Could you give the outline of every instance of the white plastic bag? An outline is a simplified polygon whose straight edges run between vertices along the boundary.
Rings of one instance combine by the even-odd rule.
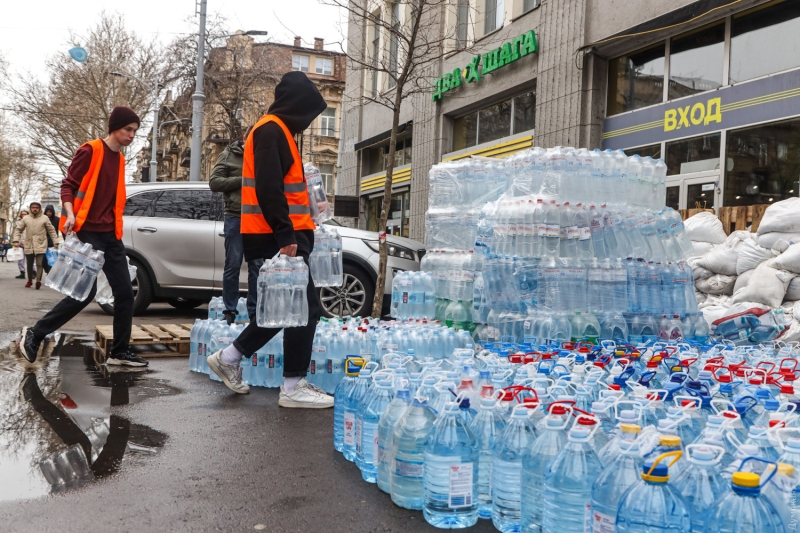
[[[24,252],[22,248],[9,248],[6,253],[6,260],[9,262],[15,262],[24,259]]]
[[[772,249],[779,240],[783,240],[790,244],[800,242],[800,233],[770,232],[772,233],[758,234],[758,243],[761,247]]]
[[[705,279],[700,280],[695,283],[696,289],[703,293],[715,295],[720,295],[724,294],[729,295],[733,293],[733,288],[736,281],[736,276],[721,275],[717,274]]]
[[[755,270],[754,268],[753,270],[749,270],[739,275],[736,279],[733,290],[733,294],[736,294],[737,291],[746,287],[753,274]]]
[[[728,237],[724,244],[716,247],[704,256],[697,262],[697,266],[704,268],[716,274],[722,274],[732,276],[737,274],[736,262],[737,263],[739,249],[742,244],[740,232],[735,232]],[[741,232],[746,235],[746,232]]]
[[[800,275],[800,243],[789,245],[789,247],[783,253],[773,260],[772,265],[776,268],[789,271]]]
[[[738,252],[737,262],[736,266],[737,276],[745,272],[754,269],[761,263],[774,257],[774,252],[770,249],[761,247],[756,240],[753,235],[743,240]]]
[[[691,241],[697,241],[715,244],[720,244],[725,241],[726,235],[721,222],[715,214],[707,212],[701,212],[691,217],[684,221],[684,225],[687,235]]]
[[[748,302],[756,302],[774,308],[780,307],[785,295],[789,283],[794,276],[793,273],[773,268],[771,264],[774,260],[763,263],[756,268],[746,287],[733,295],[733,303]]]
[[[770,205],[765,211],[759,226],[758,233],[760,235],[774,232],[795,233],[800,232],[800,198],[793,197]]]

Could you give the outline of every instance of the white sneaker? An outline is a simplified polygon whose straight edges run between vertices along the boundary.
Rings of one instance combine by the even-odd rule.
[[[326,393],[320,388],[307,382],[303,377],[297,384],[294,392],[290,393],[285,391],[283,385],[280,386],[279,406],[290,408],[303,408],[320,409],[333,407],[334,403],[334,398]]]
[[[210,370],[219,376],[223,382],[230,390],[239,394],[245,394],[249,393],[250,387],[242,381],[241,374],[241,367],[227,364],[221,360],[222,349],[207,357],[207,362]]]

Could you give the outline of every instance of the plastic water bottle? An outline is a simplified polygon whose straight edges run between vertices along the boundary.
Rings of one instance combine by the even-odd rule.
[[[704,531],[706,524],[706,516],[715,502],[726,490],[726,483],[721,474],[720,462],[725,453],[725,449],[720,447],[701,444],[693,444],[686,447],[686,460],[689,464],[685,469],[673,482],[673,486],[683,498],[687,506],[691,517],[692,531]]]
[[[709,512],[705,531],[709,533],[777,533],[787,531],[778,512],[770,500],[762,494],[763,486],[771,480],[770,474],[762,484],[759,474],[740,470],[732,475],[730,490],[717,501]],[[750,456],[746,461],[760,461],[771,464],[775,468],[775,463]]]
[[[638,441],[626,441],[620,448],[620,452],[612,461],[608,462],[600,475],[595,481],[592,487],[591,509],[592,513],[592,533],[615,533],[616,517],[619,504],[629,487],[635,484],[639,480],[642,462]]]
[[[328,244],[330,259],[330,286],[339,287],[343,285],[343,265],[342,242],[341,237],[336,229],[325,227],[329,237]]]
[[[558,257],[560,244],[560,216],[559,211],[556,205],[555,200],[551,200],[548,204],[545,204],[543,212],[545,229],[543,256],[549,258]]]
[[[54,290],[60,291],[60,287],[71,269],[71,266],[76,248],[81,244],[79,239],[74,234],[70,234],[66,239],[58,255],[58,257],[50,272],[45,279],[45,285]]]
[[[571,429],[568,438],[568,442],[551,463],[545,476],[543,496],[543,532],[548,533],[560,533],[583,532],[591,529],[592,520],[591,505],[591,491],[593,483],[602,471],[602,466],[592,446],[590,431],[583,426],[576,426]]]
[[[470,423],[470,428],[475,436],[478,445],[479,455],[477,472],[478,478],[478,490],[479,518],[490,519],[492,515],[492,496],[491,491],[492,483],[491,479],[492,471],[492,451],[497,440],[505,428],[506,423],[498,407],[495,398],[489,398],[481,398],[480,407],[477,414]]]
[[[248,321],[247,299],[242,297],[240,297],[237,303],[237,307],[236,312],[237,312],[235,321],[238,323],[244,323]]]
[[[288,258],[291,269],[291,284],[292,286],[290,304],[287,320],[288,327],[298,327],[308,325],[308,313],[307,290],[309,275],[308,268],[302,257],[297,256]]]
[[[360,467],[364,481],[371,483],[377,483],[379,456],[379,438],[378,427],[381,416],[393,398],[394,394],[392,380],[381,380],[375,382],[375,393],[359,407],[358,418],[362,429],[358,433],[359,441],[357,445],[357,462]]]
[[[459,403],[448,401],[442,414],[435,422],[425,440],[424,449],[424,496],[423,515],[426,521],[436,527],[451,529],[469,527],[477,523],[478,517],[477,484],[478,446],[474,436],[459,412]],[[402,433],[398,443],[396,462],[400,459],[403,446]],[[410,416],[414,408],[413,404],[406,417]]]
[[[283,353],[282,331],[268,342],[259,352],[259,362],[263,367],[265,387],[279,387],[283,381]]]
[[[521,509],[522,459],[537,437],[536,430],[529,416],[530,410],[524,405],[517,405],[514,409],[506,427],[495,445],[492,457],[492,521],[495,528],[504,533],[520,531]]]
[[[677,460],[680,456],[680,451],[660,455],[654,462],[646,462],[642,467],[641,480],[629,488],[620,502],[616,519],[616,532],[621,533],[629,533],[645,531],[655,533],[691,533],[692,529],[689,510],[684,500],[675,488],[667,483],[670,478],[669,469],[665,462],[669,459]]]
[[[201,319],[196,319],[195,322],[190,331],[190,346],[189,367],[190,371],[197,371],[198,347],[198,333],[202,323]]]
[[[407,388],[400,388],[381,416],[378,426],[378,467],[377,484],[379,489],[386,493],[391,493],[391,473],[394,465],[393,442],[394,431],[398,421],[405,413],[411,402],[410,395]]]
[[[763,495],[770,501],[781,516],[782,520],[787,532],[797,527],[793,527],[797,522],[792,516],[792,511],[796,504],[798,488],[797,483],[796,470],[793,465],[779,462],[777,465],[777,471],[769,483],[766,483],[763,490]]]
[[[345,343],[340,331],[333,331],[328,344],[328,351],[327,358],[325,362],[325,377],[323,381],[325,384],[324,389],[329,394],[333,393],[345,375],[346,358],[356,354],[347,354],[345,350]]]
[[[335,389],[334,398],[334,448],[338,451],[343,452],[344,448],[345,424],[345,405],[347,398],[355,385],[358,374],[358,371],[346,374]],[[353,419],[351,418],[352,424],[354,425]],[[355,431],[353,427],[350,431]]]
[[[425,399],[419,397],[414,399],[409,407],[397,423],[393,435],[392,452],[394,456],[394,466],[390,478],[390,492],[392,501],[400,507],[415,510],[422,510],[424,502],[423,485],[424,463],[424,444],[436,418],[435,414]]]
[[[590,205],[588,214],[589,218],[592,247],[594,256],[599,259],[603,259],[609,256],[604,237],[604,225],[605,227],[603,212],[594,205]]]

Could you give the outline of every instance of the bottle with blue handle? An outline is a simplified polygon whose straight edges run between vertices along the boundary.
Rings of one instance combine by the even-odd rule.
[[[788,531],[784,526],[781,516],[772,503],[761,491],[770,481],[777,468],[774,462],[751,456],[744,459],[738,471],[733,473],[729,490],[717,501],[709,512],[707,520],[706,533],[781,533]],[[757,462],[762,462],[772,466],[771,472],[763,481],[757,473],[745,471],[745,464],[750,461]]]
[[[390,479],[390,492],[392,501],[400,507],[415,510],[422,510],[424,501],[423,488],[423,481],[425,452],[424,443],[436,419],[436,413],[428,404],[426,398],[416,397],[395,426],[393,437],[392,452],[394,459]]]
[[[392,452],[394,431],[397,423],[409,407],[411,401],[409,389],[402,387],[396,391],[392,400],[381,415],[378,427],[378,467],[377,484],[379,489],[386,493],[391,493],[391,472],[394,462],[394,457]]]
[[[343,452],[344,446],[345,423],[344,418],[345,405],[346,399],[355,385],[360,369],[359,363],[363,361],[359,360],[352,360],[348,359],[346,362],[347,372],[336,388],[334,396],[334,447],[338,452]]]
[[[375,380],[374,391],[359,409],[358,418],[360,425],[360,431],[357,431],[357,462],[362,473],[362,478],[369,483],[376,483],[378,471],[379,445],[378,427],[381,416],[392,400],[394,395],[393,382],[389,379]]]
[[[605,468],[593,484],[591,504],[592,516],[592,533],[615,533],[616,515],[619,504],[627,489],[638,481],[643,461],[640,452],[639,443],[635,441],[625,441],[620,447],[619,453]]]
[[[459,404],[455,402],[448,402],[439,418],[435,421],[424,442],[424,461],[423,492],[424,496],[423,515],[427,522],[436,527],[448,529],[471,527],[477,523],[478,517],[477,484],[478,446],[475,437],[459,412]],[[395,461],[401,458],[402,436],[398,443],[398,453]]]
[[[630,533],[646,531],[650,533],[692,533],[692,526],[688,506],[676,489],[668,483],[670,476],[667,460],[677,461],[683,452],[676,451],[660,455],[653,462],[647,461],[642,467],[641,480],[630,487],[621,499],[616,518],[616,533]]]
[[[506,423],[501,413],[498,409],[496,399],[491,398],[481,398],[478,414],[471,420],[470,427],[477,440],[479,451],[479,456],[477,472],[478,480],[478,490],[479,518],[488,519],[492,518],[492,498],[491,491],[492,453],[495,443],[506,427]]]
[[[570,430],[567,443],[552,462],[545,476],[543,495],[543,533],[582,533],[591,529],[592,514],[591,509],[591,493],[592,485],[602,471],[602,465],[592,445],[592,433],[584,426],[575,426]]]
[[[693,444],[686,447],[686,460],[689,466],[673,481],[673,485],[683,498],[690,512],[692,531],[704,531],[706,524],[706,516],[715,502],[726,490],[726,483],[721,473],[720,462],[725,454],[725,449],[718,446],[699,444]]]
[[[357,434],[356,421],[359,405],[371,382],[371,368],[366,365],[358,372],[355,384],[349,391],[344,400],[344,413],[343,417],[344,427],[344,440],[343,455],[349,461],[356,461],[356,448]]]
[[[521,404],[514,407],[508,424],[494,446],[491,475],[492,521],[494,526],[503,533],[511,533],[520,531],[521,511],[521,473],[523,456],[536,440],[537,434],[533,422],[529,416],[530,412],[526,405]]]

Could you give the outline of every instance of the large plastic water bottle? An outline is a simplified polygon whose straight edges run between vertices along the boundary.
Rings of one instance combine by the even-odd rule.
[[[357,431],[358,440],[357,445],[357,463],[361,470],[363,479],[369,483],[377,483],[379,456],[379,440],[378,427],[381,416],[393,398],[394,392],[392,381],[387,379],[374,382],[375,392],[364,402],[360,408],[357,416],[360,423],[360,431]]]
[[[61,293],[60,288],[71,269],[72,262],[77,249],[81,244],[81,242],[74,233],[67,237],[58,255],[57,260],[46,277],[45,282],[46,286]]]
[[[741,470],[736,472],[732,476],[730,490],[717,501],[709,512],[705,532],[710,533],[778,533],[788,531],[784,526],[780,515],[770,500],[762,494],[762,488],[770,481],[776,466],[774,462],[750,456],[746,461],[761,461],[772,465],[773,471],[763,482],[758,474]]]
[[[567,444],[559,453],[550,465],[546,474],[543,493],[543,532],[548,533],[576,533],[591,530],[592,519],[591,506],[591,487],[602,471],[602,466],[593,448],[590,431],[583,426],[575,426],[570,431]]]
[[[798,482],[796,472],[796,468],[791,464],[779,462],[777,465],[777,471],[769,483],[765,484],[762,493],[770,501],[781,516],[782,520],[787,532],[796,529],[797,520],[792,517],[794,508],[796,505],[798,491]]]
[[[616,517],[616,532],[621,533],[629,533],[645,531],[655,533],[691,533],[692,527],[688,507],[678,491],[667,483],[670,479],[669,470],[666,461],[670,459],[677,460],[680,456],[681,452],[671,452],[660,456],[653,462],[646,462],[642,467],[641,480],[631,486],[621,500]]]
[[[642,461],[638,441],[626,441],[620,450],[619,454],[610,462],[606,464],[605,468],[592,486],[591,508],[592,512],[592,533],[615,533],[616,516],[619,503],[628,488],[638,481],[641,469]]]
[[[551,200],[549,203],[545,204],[543,209],[545,230],[543,256],[549,258],[558,257],[560,244],[560,214],[556,204],[555,200]]]
[[[371,369],[365,366],[358,374],[355,385],[351,388],[344,401],[344,441],[343,454],[346,459],[350,461],[355,461],[357,452],[356,448],[357,438],[356,418],[360,403],[370,384],[371,380]]]
[[[516,532],[520,530],[521,511],[522,461],[524,455],[536,439],[537,435],[534,425],[529,416],[530,410],[524,405],[517,405],[513,410],[507,426],[497,441],[492,456],[492,488],[491,492],[492,500],[492,523],[500,531],[504,533]]]
[[[333,228],[325,227],[328,234],[328,246],[330,258],[330,286],[339,287],[343,285],[343,266],[342,239],[337,230]]]
[[[424,442],[434,423],[436,415],[430,407],[425,399],[416,397],[396,425],[393,436],[392,451],[394,458],[390,479],[390,492],[392,501],[400,507],[415,510],[422,510],[424,502],[423,485],[424,463]]]
[[[478,482],[478,490],[479,518],[490,519],[492,515],[492,498],[491,491],[492,483],[491,479],[492,469],[492,451],[497,440],[502,433],[506,425],[505,421],[495,399],[491,398],[481,398],[478,412],[471,422],[470,427],[476,438],[479,450],[479,457],[477,470]]]
[[[424,496],[423,515],[426,521],[436,527],[448,529],[470,527],[478,521],[477,485],[478,447],[475,437],[459,412],[459,403],[448,401],[442,414],[435,422],[425,440],[424,449]],[[400,453],[403,443],[402,434],[399,440],[396,461],[401,457]],[[413,405],[406,417],[413,411]]]
[[[196,320],[190,331],[190,346],[189,367],[190,371],[197,371],[198,347],[198,333],[202,325],[202,321],[200,319],[196,319]]]
[[[725,453],[724,448],[700,444],[693,444],[686,447],[686,460],[689,464],[682,473],[673,480],[673,486],[683,498],[688,508],[691,517],[692,531],[704,531],[706,524],[706,516],[715,502],[726,490],[726,483],[721,474],[720,462]]]
[[[358,373],[358,369],[354,369],[354,371],[347,373],[339,383],[334,392],[334,448],[338,451],[343,452],[344,448],[345,422],[344,416],[346,400],[356,383]]]
[[[394,464],[393,443],[394,430],[397,423],[407,410],[411,402],[408,388],[400,388],[382,414],[378,426],[378,471],[377,480],[378,488],[386,493],[391,493],[391,473]]]
[[[68,272],[58,290],[64,294],[71,296],[75,287],[78,283],[82,275],[83,271],[84,265],[92,248],[91,244],[87,243],[79,244],[73,254],[69,272]]]

